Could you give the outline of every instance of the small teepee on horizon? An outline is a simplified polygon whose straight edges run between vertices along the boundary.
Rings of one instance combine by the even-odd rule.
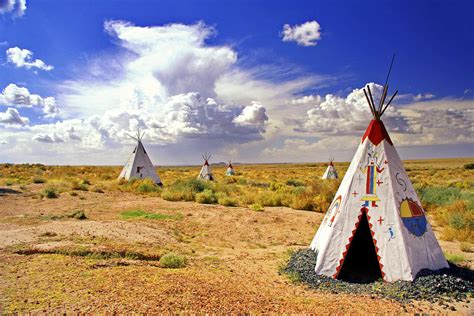
[[[228,176],[232,176],[235,175],[235,172],[232,165],[231,161],[229,159],[228,163],[228,167],[226,171],[226,175]]]
[[[363,89],[373,117],[367,129],[333,200],[310,246],[318,254],[314,270],[318,274],[354,282],[370,282],[381,278],[385,281],[407,280],[412,281],[422,269],[436,270],[449,267],[410,180],[381,118],[398,91],[394,94],[385,106],[384,103],[388,88],[388,75],[378,107],[374,103],[370,87]]]
[[[202,156],[204,160],[204,162],[200,172],[198,176],[198,179],[207,180],[213,181],[214,180],[209,163],[209,160],[211,157],[212,156],[205,153]]]
[[[330,158],[329,160],[330,162],[325,172],[322,177],[322,179],[337,179],[338,177],[338,176],[337,172],[333,163],[334,159],[335,158]]]
[[[140,179],[149,178],[153,180],[157,185],[162,186],[162,183],[160,178],[156,172],[154,167],[143,145],[142,141],[144,134],[140,134],[139,130],[136,137],[127,135],[137,141],[137,144],[134,149],[130,157],[119,175],[118,179],[130,180],[135,178]]]

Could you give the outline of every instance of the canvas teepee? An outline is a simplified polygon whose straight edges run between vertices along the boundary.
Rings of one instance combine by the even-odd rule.
[[[367,85],[368,93],[363,89],[373,117],[366,131],[337,192],[310,246],[317,254],[316,273],[340,279],[359,282],[368,282],[381,278],[386,281],[413,280],[421,269],[437,270],[449,266],[426,218],[425,213],[381,118],[398,91],[393,95],[388,103],[384,105],[388,87],[386,81],[378,108],[374,104],[372,94]]]
[[[214,180],[209,163],[209,159],[211,158],[211,155],[206,154],[202,155],[202,156],[204,160],[204,163],[198,176],[198,179],[208,180],[212,181]]]
[[[229,159],[228,163],[228,167],[226,171],[226,175],[228,176],[232,176],[235,175],[235,172],[232,165],[231,161]]]
[[[322,179],[337,179],[338,177],[338,175],[334,165],[333,164],[334,159],[332,158],[331,157],[330,162],[325,172],[322,177]]]
[[[129,136],[136,140],[137,144],[135,148],[127,162],[121,172],[118,179],[123,179],[130,180],[134,178],[142,179],[145,178],[149,178],[153,180],[158,185],[162,186],[162,183],[149,157],[146,152],[142,142],[143,137],[144,133],[140,135],[140,132],[138,132],[137,137]]]

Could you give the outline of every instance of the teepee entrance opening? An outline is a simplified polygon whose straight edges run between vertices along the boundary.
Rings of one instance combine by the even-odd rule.
[[[355,234],[353,238],[339,274],[337,278],[348,282],[357,283],[370,283],[382,278],[382,276],[372,236],[366,214],[363,210],[362,216]]]

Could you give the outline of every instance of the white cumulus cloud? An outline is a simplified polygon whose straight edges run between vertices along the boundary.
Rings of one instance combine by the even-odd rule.
[[[30,120],[26,117],[22,117],[19,113],[17,109],[13,108],[6,108],[8,109],[4,112],[0,112],[0,124],[3,124],[7,126],[23,126],[28,124]]]
[[[26,0],[1,0],[0,3],[0,14],[11,13],[13,14],[13,16],[19,17],[24,15],[27,8],[26,4]]]
[[[30,93],[30,91],[25,87],[21,87],[14,84],[8,84],[5,88],[0,94],[0,105],[7,106],[11,106],[17,108],[39,108],[43,113],[45,117],[55,117],[59,113],[59,109],[56,105],[56,101],[54,97],[42,97],[39,95]]]
[[[240,125],[252,124],[257,125],[262,125],[268,120],[268,116],[266,114],[266,110],[264,106],[258,102],[253,101],[251,105],[246,107],[241,111],[243,112],[232,121]]]
[[[7,62],[11,63],[20,68],[23,67],[27,69],[35,68],[46,71],[50,71],[54,68],[52,65],[48,65],[43,61],[39,59],[33,59],[33,52],[27,49],[22,49],[18,47],[13,47],[6,50]]]
[[[321,39],[321,28],[320,24],[316,21],[309,21],[300,25],[296,25],[292,26],[288,24],[285,24],[281,33],[282,39],[285,42],[295,42],[301,46],[317,46],[317,41]]]

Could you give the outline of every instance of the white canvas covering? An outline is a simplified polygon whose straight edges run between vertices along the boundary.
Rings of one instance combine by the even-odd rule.
[[[330,163],[327,168],[325,172],[322,177],[322,179],[337,179],[338,177],[337,171],[336,170],[333,164],[332,160],[331,159]]]
[[[131,155],[121,172],[118,179],[123,179],[130,180],[134,178],[142,179],[147,178],[151,178],[157,185],[162,185],[161,179],[156,172],[154,167],[150,159],[145,150],[140,138],[136,138],[138,142],[137,145]]]
[[[340,277],[341,270],[350,271],[351,265],[343,266],[349,252],[354,253],[353,243],[358,232],[358,227],[367,227],[369,241],[363,249],[370,249],[374,252],[375,267],[379,267],[381,277],[386,281],[413,280],[421,269],[437,270],[449,266],[426,217],[416,193],[400,159],[380,118],[384,111],[377,111],[367,96],[367,98],[374,116],[357,150],[334,198],[310,246],[317,254],[316,273],[336,278]],[[364,225],[366,217],[369,225]]]
[[[198,176],[198,179],[207,180],[213,181],[214,180],[208,160],[209,160],[211,156],[205,155],[203,155],[204,163],[202,167]]]
[[[228,167],[226,171],[226,174],[227,176],[231,176],[235,175],[235,172],[232,165],[231,161],[229,161]]]

